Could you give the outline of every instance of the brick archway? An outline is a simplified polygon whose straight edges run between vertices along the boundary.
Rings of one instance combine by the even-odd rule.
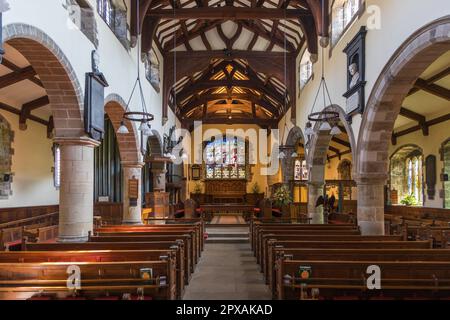
[[[417,79],[436,59],[450,49],[450,16],[445,16],[421,28],[409,37],[394,54],[384,68],[375,84],[369,97],[361,125],[358,139],[356,175],[358,184],[358,222],[364,234],[384,234],[384,186],[388,177],[388,150],[395,121],[399,113],[403,101]]]
[[[125,124],[129,132],[126,134],[116,134],[117,141],[119,146],[120,157],[122,163],[139,163],[142,161],[142,157],[139,146],[139,139],[134,125],[129,120],[125,120]],[[116,94],[109,94],[105,99],[105,112],[108,116],[112,124],[116,133],[120,125],[126,108],[126,104],[122,97]]]
[[[54,121],[56,137],[80,137],[84,135],[83,116],[83,93],[75,73],[69,61],[57,44],[46,34],[42,31],[32,26],[18,23],[3,26],[4,41],[16,49],[26,58],[38,75],[48,96]]]

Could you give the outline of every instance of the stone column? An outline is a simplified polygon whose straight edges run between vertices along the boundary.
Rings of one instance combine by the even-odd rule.
[[[94,190],[94,147],[98,146],[99,142],[86,137],[76,138],[55,138],[55,142],[60,146],[60,156],[61,180],[60,189],[59,220],[59,232],[58,241],[63,242],[83,242],[88,240],[88,233],[93,231],[93,205],[94,201],[93,196]]]
[[[286,146],[283,150],[285,156],[281,161],[282,177],[283,181],[281,181],[285,184],[289,184],[289,180],[290,181],[294,179],[294,160],[292,157],[293,152],[294,154],[295,148],[290,146],[288,147]]]
[[[319,196],[323,195],[324,182],[308,182],[308,218],[312,218],[310,224],[324,224],[324,213],[323,206],[316,207],[316,203]]]
[[[122,190],[123,196],[123,215],[122,224],[142,224],[142,219],[141,215],[142,209],[142,194],[141,190],[142,186],[142,168],[145,163],[135,162],[122,162],[123,180],[123,186]],[[130,179],[138,179],[138,196],[137,203],[130,203],[129,194],[129,190],[128,183]]]
[[[357,179],[357,186],[358,190],[357,195],[357,218],[359,226],[363,235],[384,235],[384,187],[386,179],[384,178],[374,178],[361,178]]]

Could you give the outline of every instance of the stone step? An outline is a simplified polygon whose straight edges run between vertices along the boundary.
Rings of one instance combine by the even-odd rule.
[[[227,237],[209,237],[204,241],[207,243],[247,243],[249,242],[249,238],[247,237],[231,237],[233,238]]]

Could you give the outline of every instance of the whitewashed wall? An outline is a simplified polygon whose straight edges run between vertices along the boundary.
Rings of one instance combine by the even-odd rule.
[[[17,150],[13,160],[13,171],[15,175],[13,185],[13,196],[9,199],[0,202],[0,207],[9,207],[54,204],[58,203],[58,192],[53,186],[53,177],[50,170],[52,165],[51,140],[46,139],[45,127],[29,122],[29,128],[25,131],[20,131],[17,127],[18,121],[16,116],[2,112],[11,124],[16,134],[16,141],[13,147]],[[41,30],[54,40],[69,61],[83,90],[85,82],[85,73],[91,71],[91,51],[96,48],[89,40],[68,18],[68,12],[63,6],[66,0],[8,0],[11,9],[3,15],[3,25],[18,23],[28,24]],[[127,102],[136,78],[136,48],[127,51],[100,16],[95,14],[98,31],[99,44],[98,49],[101,61],[100,69],[104,74],[109,84],[105,91],[105,97],[112,93],[120,95]],[[163,128],[161,119],[162,109],[162,95],[156,92],[146,79],[144,64],[141,62],[141,78],[148,111],[154,115],[156,120],[152,122],[152,128],[160,133],[161,137],[175,122],[175,115],[169,110],[169,119]],[[140,111],[139,96],[135,93],[131,106],[131,110]],[[160,62],[161,80],[163,77],[163,59],[159,51],[155,48]],[[96,11],[96,0],[87,0]],[[126,0],[129,12],[131,7],[130,1]],[[31,168],[31,161],[38,164]],[[34,157],[30,158],[31,153]]]

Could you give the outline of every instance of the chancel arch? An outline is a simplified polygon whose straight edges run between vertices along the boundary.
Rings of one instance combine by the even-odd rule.
[[[446,16],[423,27],[412,34],[399,48],[385,66],[374,86],[367,102],[366,110],[363,116],[358,139],[358,147],[357,152],[359,156],[356,162],[356,167],[358,187],[358,222],[364,234],[384,234],[384,214],[385,206],[384,187],[388,178],[389,151],[390,143],[395,144],[400,135],[405,133],[394,129],[397,118],[402,114],[410,118],[414,117],[418,123],[418,127],[426,136],[429,126],[439,119],[440,122],[445,121],[445,115],[437,118],[431,123],[425,118],[417,116],[417,112],[408,112],[404,107],[405,99],[423,89],[430,93],[429,85],[424,85],[423,73],[440,57],[449,51],[450,39],[450,16]]]

